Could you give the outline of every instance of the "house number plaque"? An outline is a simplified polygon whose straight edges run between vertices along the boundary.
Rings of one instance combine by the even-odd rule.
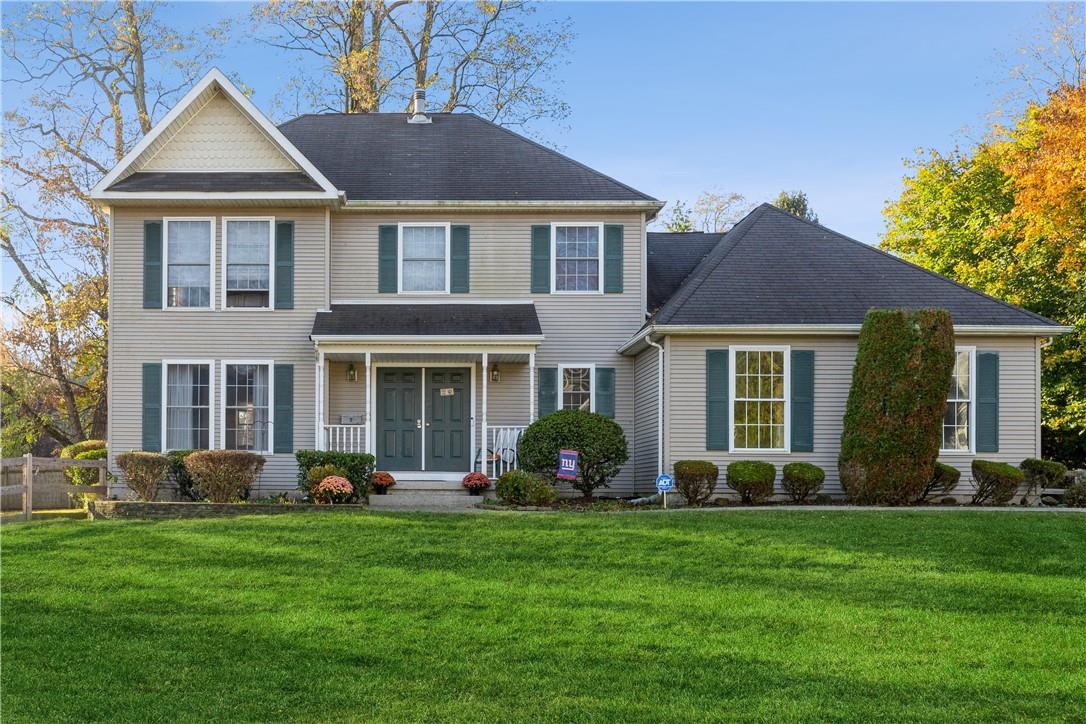
[[[444,388],[440,388],[440,396],[445,397],[454,396],[454,388],[448,387]]]

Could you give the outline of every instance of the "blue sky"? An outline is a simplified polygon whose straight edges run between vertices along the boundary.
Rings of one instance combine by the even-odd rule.
[[[826,225],[867,242],[878,242],[884,202],[900,193],[904,157],[911,157],[917,148],[967,145],[979,136],[988,117],[1008,88],[1007,57],[1042,26],[1047,7],[1038,3],[593,3],[553,2],[540,6],[542,17],[569,16],[576,32],[568,62],[558,70],[572,114],[565,124],[537,128],[546,140],[571,156],[663,200],[693,199],[703,190],[743,193],[751,202],[770,200],[780,189],[803,189]],[[224,48],[217,65],[254,88],[254,101],[265,110],[301,60],[246,38]],[[178,26],[196,27],[224,16],[246,17],[247,3],[191,3],[175,4],[167,10]],[[16,103],[22,89],[6,86],[5,109]]]

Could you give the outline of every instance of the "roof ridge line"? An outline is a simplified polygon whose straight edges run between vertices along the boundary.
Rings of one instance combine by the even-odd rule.
[[[795,215],[764,202],[761,206],[766,206],[777,212],[846,240],[867,250],[884,256],[897,262],[921,271],[928,275],[940,280],[945,281],[973,294],[998,303],[1010,309],[1028,314],[1046,322],[1053,323],[1056,322],[1037,313],[980,291],[947,276],[940,274],[915,263],[892,254],[876,246],[871,245],[815,222]]]

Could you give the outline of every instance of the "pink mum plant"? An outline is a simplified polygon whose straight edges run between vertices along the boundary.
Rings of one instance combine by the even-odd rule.
[[[469,490],[484,490],[490,487],[490,479],[483,473],[477,471],[466,474],[462,480],[463,486]]]
[[[325,504],[342,503],[347,501],[353,493],[353,487],[349,481],[345,478],[340,476],[327,476],[321,480],[316,489],[314,496],[318,504]]]

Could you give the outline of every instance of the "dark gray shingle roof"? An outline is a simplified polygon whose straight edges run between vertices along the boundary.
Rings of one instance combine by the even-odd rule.
[[[655,315],[655,324],[688,325],[860,324],[870,308],[946,308],[958,325],[1035,326],[1059,326],[1044,317],[993,298],[824,227],[796,217],[764,203],[735,225],[700,263]],[[656,234],[648,234],[651,245]]]
[[[311,335],[370,336],[410,335],[429,336],[466,335],[480,337],[542,335],[534,304],[385,304],[333,304],[330,312],[317,312]]]
[[[230,192],[289,191],[322,191],[321,187],[303,172],[136,172],[109,186],[110,191],[142,192],[157,191]]]
[[[699,263],[719,242],[724,237],[724,233],[704,233],[700,232],[678,233],[662,232],[648,234],[647,251],[648,276],[647,281],[647,308],[651,312],[657,309],[670,298]]]
[[[650,201],[654,199],[576,161],[472,114],[433,113],[431,124],[408,124],[408,114],[396,113],[303,115],[285,123],[278,128],[350,200],[417,200],[504,201],[509,200]]]

